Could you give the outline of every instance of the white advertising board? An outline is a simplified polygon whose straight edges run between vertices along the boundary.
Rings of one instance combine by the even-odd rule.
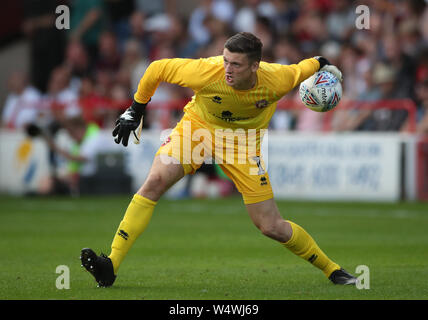
[[[49,175],[49,168],[48,149],[45,143],[40,139],[31,140],[26,138],[23,133],[2,130],[0,133],[0,192],[15,194],[21,194],[29,192],[35,192],[43,179]]]
[[[284,133],[269,131],[264,147],[265,160],[276,199],[293,199],[353,201],[396,201],[400,199],[401,187],[401,144],[406,141],[401,134],[354,133],[340,134],[316,134]],[[49,175],[48,149],[41,139],[28,141],[22,133],[1,131],[0,136],[0,192],[19,194],[31,191],[36,191],[43,178]],[[155,154],[163,140],[159,131],[143,131],[142,144],[136,145],[131,142],[127,148],[120,146],[114,150],[122,150],[125,154],[127,172],[133,177],[133,188],[136,192],[147,176]],[[186,181],[184,179],[171,189],[167,196],[178,196],[184,189]],[[103,131],[102,135],[114,144],[110,131]],[[414,185],[414,179],[406,183],[406,188]],[[414,168],[413,162],[407,161],[407,166]],[[412,159],[407,151],[406,158]]]
[[[267,166],[276,198],[301,199],[328,200],[357,200],[394,201],[400,198],[400,137],[396,134],[366,134],[362,133],[344,134],[320,134],[316,135],[294,134],[283,134],[269,132]]]

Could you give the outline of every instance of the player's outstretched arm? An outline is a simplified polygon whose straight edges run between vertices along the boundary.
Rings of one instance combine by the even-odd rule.
[[[332,73],[341,83],[343,79],[341,71],[335,66],[330,63],[325,57],[320,56],[316,56],[315,59],[317,59],[320,64],[320,68],[319,71],[326,71]]]
[[[145,109],[148,103],[143,104],[139,103],[134,100],[132,104],[116,121],[115,127],[112,133],[113,137],[115,137],[114,141],[118,144],[122,143],[125,148],[128,144],[129,137],[132,130],[137,144],[139,141],[143,118],[145,113]],[[137,133],[134,131],[138,129]]]

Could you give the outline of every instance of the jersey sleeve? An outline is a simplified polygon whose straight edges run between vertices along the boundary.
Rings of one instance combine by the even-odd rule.
[[[276,91],[281,97],[290,91],[297,86],[302,82],[318,71],[320,66],[318,60],[313,58],[303,60],[297,64],[286,65],[272,64],[271,65],[274,71],[275,76],[273,77],[275,80],[273,84],[276,88],[275,92]]]
[[[286,86],[289,92],[291,90],[318,71],[320,67],[318,60],[313,58],[303,60],[297,64],[287,65],[284,66],[286,73]]]
[[[151,63],[145,72],[139,83],[138,87],[133,99],[139,103],[147,103],[154,94],[158,86],[162,82],[166,82],[190,88],[194,91],[197,91],[211,81],[216,72],[216,68],[213,68],[214,64],[206,62],[207,59],[191,59],[175,58],[173,59],[164,59],[155,61]]]

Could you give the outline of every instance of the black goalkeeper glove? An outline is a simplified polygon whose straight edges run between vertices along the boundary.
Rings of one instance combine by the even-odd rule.
[[[341,83],[343,80],[343,79],[341,71],[335,66],[330,64],[330,62],[325,58],[321,56],[319,56],[313,57],[318,60],[320,64],[320,68],[319,71],[326,71],[332,73]]]
[[[132,130],[136,140],[139,141],[139,138],[135,132],[135,130],[139,127],[143,117],[145,113],[145,108],[148,104],[140,104],[134,100],[131,106],[116,120],[115,127],[112,133],[113,137],[115,137],[114,141],[118,144],[122,143],[125,148],[128,144],[129,137]]]

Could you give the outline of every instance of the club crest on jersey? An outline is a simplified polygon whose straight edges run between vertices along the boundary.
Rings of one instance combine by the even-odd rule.
[[[214,96],[212,99],[212,101],[216,103],[221,104],[222,98],[218,96]]]
[[[161,146],[165,146],[167,144],[171,141],[171,137],[169,135],[166,140],[163,142]]]
[[[269,102],[267,100],[263,99],[262,100],[256,101],[255,105],[257,109],[258,108],[264,108],[268,106],[269,104]]]

